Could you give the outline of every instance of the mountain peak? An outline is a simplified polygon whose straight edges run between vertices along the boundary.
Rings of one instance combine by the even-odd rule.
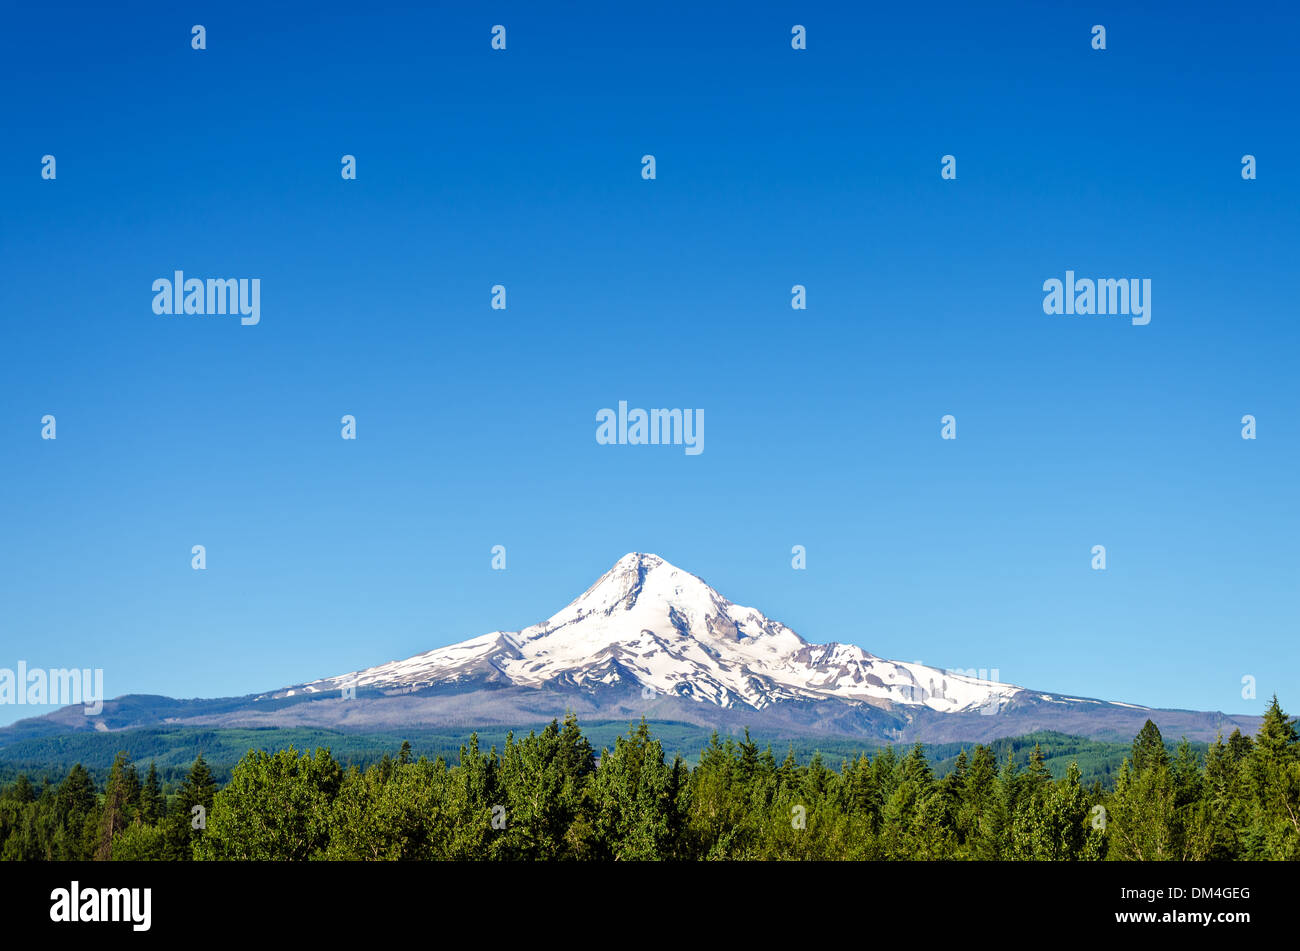
[[[688,578],[697,597],[707,594],[706,600],[720,600],[720,596],[699,579],[675,567],[656,555],[638,552],[630,552],[620,558],[585,592],[547,622],[548,627],[558,627],[586,615],[601,614],[608,616],[619,610],[633,610],[645,590],[647,580],[654,572],[656,595],[672,600],[682,594],[683,584]]]
[[[651,568],[668,564],[663,558],[651,553],[629,552],[615,562],[614,568],[641,565]]]
[[[525,687],[560,686],[589,692],[606,688],[650,690],[649,696],[669,696],[727,707],[762,709],[783,701],[841,700],[854,704],[894,704],[924,706],[943,713],[998,708],[1021,690],[924,665],[886,661],[850,644],[810,644],[792,630],[753,608],[736,605],[699,578],[653,554],[633,551],[622,556],[587,591],[545,621],[516,632],[497,632],[353,674],[357,685],[405,690],[478,681]],[[305,693],[333,689],[346,678],[332,678],[301,686]]]

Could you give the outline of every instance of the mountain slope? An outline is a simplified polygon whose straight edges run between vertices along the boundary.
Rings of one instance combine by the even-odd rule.
[[[921,665],[882,660],[856,646],[839,644],[814,645],[754,609],[735,605],[696,577],[653,555],[631,553],[622,558],[581,596],[546,621],[518,632],[496,632],[399,661],[286,689],[271,696],[340,691],[347,685],[376,688],[419,688],[472,681],[535,687],[547,684],[592,687],[631,683],[663,696],[675,696],[729,708],[746,707],[759,711],[783,701],[831,699],[922,706],[940,712],[995,712],[1022,691],[1018,688]]]

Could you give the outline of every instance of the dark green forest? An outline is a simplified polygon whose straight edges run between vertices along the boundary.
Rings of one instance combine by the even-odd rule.
[[[124,752],[116,756],[101,786],[80,762],[59,781],[19,776],[0,788],[0,857],[9,860],[698,860],[702,859],[1029,860],[1300,860],[1300,733],[1274,697],[1254,738],[1236,732],[1199,749],[1184,740],[1171,750],[1152,721],[1145,723],[1111,781],[1085,780],[1076,760],[1054,775],[1040,743],[1029,749],[1010,741],[958,750],[944,771],[928,761],[923,746],[847,756],[833,769],[819,751],[803,762],[790,750],[782,760],[749,739],[711,737],[692,766],[679,755],[669,760],[645,721],[597,752],[572,716],[483,752],[476,735],[460,748],[456,761],[413,755],[409,743],[373,764],[344,766],[326,749],[248,750],[221,787],[201,752],[178,783],[166,782],[153,762],[143,776]]]

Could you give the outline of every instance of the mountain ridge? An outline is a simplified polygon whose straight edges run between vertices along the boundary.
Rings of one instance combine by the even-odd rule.
[[[673,566],[657,555],[632,552],[622,557],[585,592],[547,620],[515,632],[497,631],[412,657],[294,686],[269,694],[276,697],[341,690],[347,686],[388,688],[417,687],[459,683],[479,674],[489,681],[536,687],[566,676],[576,686],[596,682],[611,685],[627,678],[662,695],[678,695],[724,707],[747,706],[760,710],[783,700],[832,698],[923,705],[942,712],[994,711],[1024,689],[924,665],[884,660],[856,646],[837,643],[811,644],[780,622],[726,599],[697,576]]]
[[[74,706],[0,729],[0,747],[23,737],[172,725],[244,728],[311,727],[356,730],[543,722],[572,711],[583,718],[672,720],[730,731],[751,726],[784,735],[840,735],[885,742],[984,741],[1047,729],[1088,736],[1133,735],[1149,717],[1167,734],[1205,741],[1238,728],[1251,733],[1260,718],[1181,710],[1157,710],[1137,705],[1048,693],[920,664],[887,660],[849,643],[814,644],[756,609],[734,604],[698,577],[652,554],[630,551],[579,596],[546,620],[517,631],[496,631],[406,658],[244,697],[186,700],[132,695],[108,701],[97,718]]]

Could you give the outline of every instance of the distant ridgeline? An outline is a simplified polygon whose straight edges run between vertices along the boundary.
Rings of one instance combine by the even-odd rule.
[[[1111,787],[1083,780],[1079,763],[1108,745],[1049,733],[956,752],[946,770],[933,768],[922,746],[845,757],[832,769],[820,751],[803,762],[790,750],[782,760],[747,737],[710,738],[693,766],[671,759],[644,721],[597,752],[572,716],[485,753],[476,734],[449,759],[418,756],[409,742],[365,768],[341,764],[328,750],[249,750],[222,788],[201,754],[171,790],[154,762],[143,777],[124,751],[116,756],[101,787],[80,763],[57,782],[20,776],[0,789],[0,857],[11,860],[580,859],[849,859],[1180,860],[1300,859],[1300,734],[1274,698],[1254,739],[1237,732],[1199,751],[1183,741],[1172,754],[1150,720],[1123,756]],[[1067,767],[1054,777],[1045,748]]]

